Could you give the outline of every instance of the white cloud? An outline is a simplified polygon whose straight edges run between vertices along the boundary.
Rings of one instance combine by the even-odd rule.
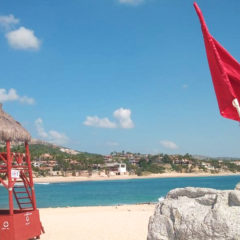
[[[131,111],[132,110],[128,109],[121,108],[114,111],[114,116],[118,121],[121,128],[133,128],[134,126],[133,122],[131,118]]]
[[[42,138],[48,138],[48,134],[45,130],[43,126],[43,122],[41,118],[39,118],[35,120],[35,125],[38,135]]]
[[[32,98],[26,97],[28,96],[22,96],[24,97],[19,97],[19,101],[22,103],[30,104],[31,105],[35,103],[35,100]]]
[[[0,16],[0,26],[7,30],[8,30],[14,26],[15,25],[19,23],[19,19],[15,18],[14,15],[10,14],[11,15],[4,16]]]
[[[50,130],[49,132],[45,131],[43,124],[43,120],[40,118],[39,118],[35,120],[35,125],[37,132],[39,136],[47,141],[57,144],[64,144],[68,142],[69,140],[67,136],[65,134],[61,133],[58,132],[54,130]]]
[[[7,38],[8,42],[8,43],[12,48],[17,49],[28,50],[26,49],[38,50],[40,47],[40,40],[34,35],[34,31],[26,28],[24,27],[20,27],[19,29],[8,32],[5,36]]]
[[[12,88],[11,89],[10,88],[8,92],[6,89],[0,89],[0,101],[1,103],[9,101],[20,101],[18,102],[25,104],[23,103],[29,104],[30,104],[30,105],[35,103],[35,100],[32,98],[30,98],[26,96],[20,96],[18,95],[16,90]]]
[[[117,0],[120,1],[118,2],[122,4],[137,5],[141,3],[145,1],[143,0]]]
[[[187,84],[183,84],[182,87],[184,89],[188,88],[188,85]]]
[[[13,101],[17,101],[19,97],[17,94],[15,89],[10,89],[7,93],[7,90],[5,89],[0,89],[0,102],[4,103],[2,102]]]
[[[86,120],[84,121],[84,125],[89,126],[97,127],[102,128],[116,128],[116,124],[113,122],[112,122],[107,118],[100,118],[96,116],[90,117],[92,116],[87,116]]]
[[[166,140],[162,140],[161,142],[160,140],[160,144],[164,147],[169,149],[174,150],[179,148],[176,143],[175,143],[171,141]]]
[[[125,129],[134,127],[134,124],[131,118],[131,110],[129,109],[120,108],[116,110],[115,110],[113,114],[113,115],[116,120],[114,123],[114,121],[110,121],[107,117],[103,118],[100,118],[96,116],[87,116],[85,121],[83,123],[84,125],[89,126],[101,128],[125,128]]]
[[[15,49],[27,50],[30,49],[34,50],[38,50],[40,47],[41,42],[40,41],[35,35],[33,30],[26,28],[22,26],[17,29],[16,30],[16,25],[21,21],[15,17],[15,16],[11,14],[3,16],[5,15],[0,16],[0,27],[2,27],[5,31],[6,32],[5,36],[10,46]]]
[[[65,134],[61,133],[58,132],[54,130],[50,130],[49,133],[49,138],[51,142],[58,144],[63,144],[67,143],[69,139],[68,138]]]

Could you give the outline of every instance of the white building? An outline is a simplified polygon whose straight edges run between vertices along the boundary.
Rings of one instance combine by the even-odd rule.
[[[127,170],[126,165],[125,163],[121,163],[119,164],[118,165],[118,172],[121,176],[122,175],[126,174]]]
[[[34,167],[40,167],[41,166],[41,162],[39,161],[35,161],[32,163]]]
[[[126,164],[124,163],[106,163],[105,165],[109,172],[110,173],[111,171],[111,174],[119,175],[123,175],[127,173],[127,171]]]

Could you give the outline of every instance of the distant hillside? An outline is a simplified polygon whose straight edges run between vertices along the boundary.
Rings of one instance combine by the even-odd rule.
[[[42,154],[46,154],[46,153],[51,155],[54,157],[58,157],[71,158],[75,156],[79,155],[87,157],[96,156],[100,156],[100,154],[95,154],[82,152],[68,148],[67,148],[54,144],[44,141],[34,139],[30,142],[29,147],[32,158],[39,158]],[[20,152],[24,153],[25,151],[24,144],[12,144],[12,151],[15,152]],[[6,151],[5,146],[4,144],[0,146],[0,151]]]
[[[202,160],[216,160],[231,161],[239,161],[240,159],[240,158],[228,157],[212,157],[200,155],[192,155],[195,159]]]
[[[213,158],[217,160],[230,161],[239,161],[240,159],[240,158],[228,157],[215,157],[217,158]]]
[[[48,142],[36,139],[32,139],[30,143],[31,147],[35,148],[34,147],[35,145],[40,146],[42,146],[43,145],[51,148],[60,150],[62,152],[67,153],[71,155],[76,155],[80,153],[79,151],[64,147],[59,146]]]
[[[54,144],[50,143],[49,142],[37,139],[31,139],[30,145],[31,144],[32,145],[36,144],[40,144],[45,145],[52,146],[55,147],[53,146],[57,147],[61,147]]]
[[[163,154],[154,155],[124,152],[116,152],[107,156],[103,156],[103,155],[77,151],[72,149],[59,146],[46,142],[37,140],[33,140],[30,144],[30,150],[33,169],[36,176],[61,175],[66,176],[70,174],[70,176],[84,175],[99,174],[108,175],[114,171],[118,175],[118,164],[123,165],[129,173],[140,175],[143,175],[151,173],[161,173],[168,172],[189,173],[240,173],[240,165],[236,162],[231,162],[235,160],[239,160],[239,158],[223,157],[218,157],[214,158],[205,156],[197,155],[193,156],[189,154],[182,155],[176,154],[173,155]],[[25,149],[23,144],[19,145],[12,145],[12,152],[20,152],[24,153]],[[0,151],[6,151],[5,146],[2,146]]]

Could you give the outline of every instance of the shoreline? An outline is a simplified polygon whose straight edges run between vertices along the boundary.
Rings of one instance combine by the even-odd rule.
[[[174,172],[172,173],[152,174],[144,176],[130,175],[119,175],[107,177],[108,176],[103,176],[95,175],[88,177],[81,176],[73,177],[54,176],[44,177],[38,177],[33,179],[35,183],[60,183],[75,182],[96,181],[104,181],[121,180],[142,179],[164,178],[169,178],[190,177],[201,177],[230,176],[240,176],[240,173],[233,173],[228,172],[215,174],[207,173],[178,173]]]
[[[61,209],[81,209],[100,208],[121,208],[134,207],[155,206],[157,205],[159,201],[158,200],[155,202],[148,202],[130,203],[126,203],[111,205],[91,205],[73,206],[63,206],[51,207],[53,206],[47,207],[36,207],[40,210]]]
[[[116,208],[121,207],[123,208],[128,207],[132,207],[143,206],[141,207],[148,206],[156,206],[157,203],[158,205],[159,200],[158,200],[154,202],[142,202],[130,203],[126,203],[110,205],[92,205],[68,206],[60,206],[52,207],[54,206],[46,207],[37,207],[41,212],[41,210],[58,209],[70,209],[81,208],[79,209],[88,208]]]

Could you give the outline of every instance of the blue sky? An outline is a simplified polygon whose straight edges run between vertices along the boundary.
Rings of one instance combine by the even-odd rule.
[[[1,81],[0,98],[5,110],[16,118],[29,130],[33,137],[56,143],[79,150],[106,154],[115,150],[122,150],[146,153],[187,153],[214,156],[227,156],[240,157],[240,128],[237,122],[225,119],[220,116],[212,84],[204,47],[200,25],[191,0],[180,1],[176,0],[45,0],[38,1],[26,0],[2,0],[0,11],[0,77]],[[199,0],[198,4],[202,10],[211,33],[236,59],[240,60],[240,31],[238,27],[240,20],[240,4],[239,0],[225,1],[214,0],[208,1]]]

